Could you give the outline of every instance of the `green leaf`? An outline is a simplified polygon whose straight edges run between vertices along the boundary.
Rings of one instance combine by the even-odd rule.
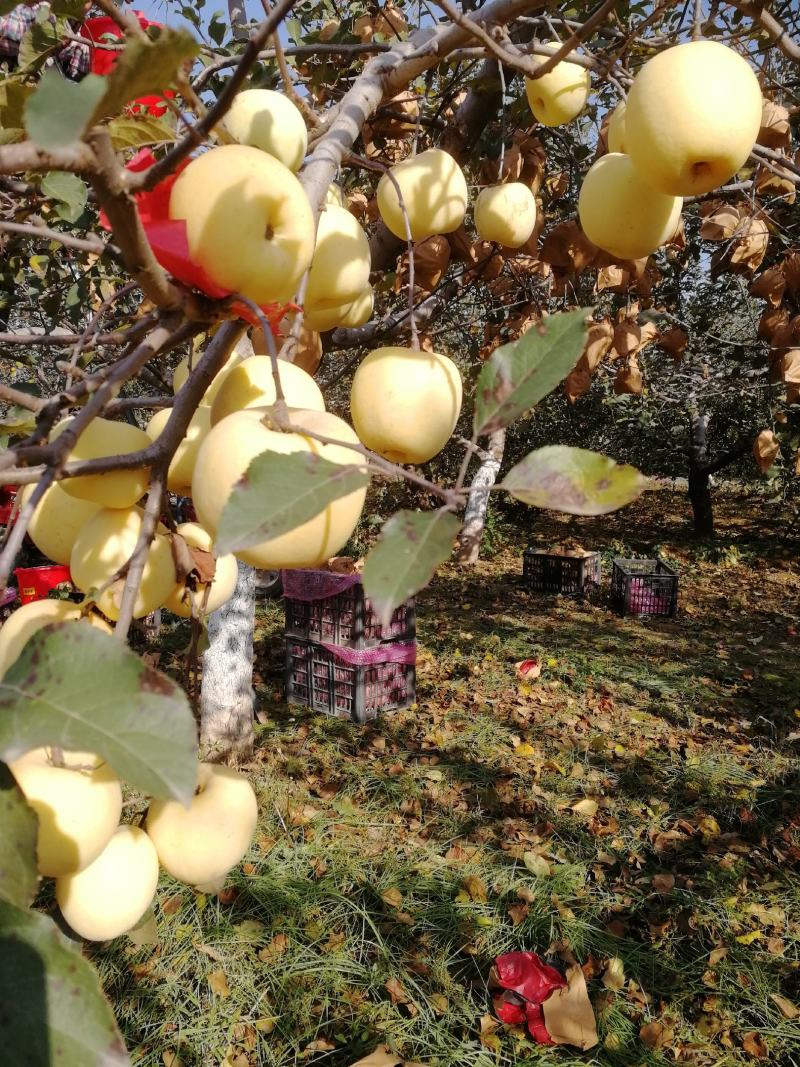
[[[185,695],[174,681],[149,667],[116,638],[80,621],[51,625],[35,633],[0,683],[0,758],[9,762],[32,748],[45,744],[98,753],[131,785],[148,794],[189,802],[196,786],[196,726]]]
[[[36,426],[36,413],[13,404],[9,409],[4,417],[0,417],[0,432],[15,436],[31,434]]]
[[[109,128],[114,148],[119,151],[138,148],[145,145],[161,144],[176,141],[176,131],[174,125],[170,122],[145,116],[121,116],[109,122]]]
[[[242,550],[265,540],[290,532],[316,516],[331,502],[366,487],[370,478],[364,469],[357,466],[333,463],[312,452],[284,454],[268,451],[254,458],[245,475],[234,489],[222,514],[217,537],[217,549],[222,554]]]
[[[48,69],[42,77],[37,90],[28,100],[25,106],[25,125],[29,137],[43,149],[50,150],[70,145],[79,139],[89,124],[106,87],[105,79],[97,75],[88,75],[79,83],[70,82],[54,69]]]
[[[402,510],[387,521],[376,544],[366,558],[362,579],[365,592],[384,625],[388,625],[394,610],[429,583],[437,567],[449,557],[461,526],[457,517],[448,511],[418,512]]]
[[[25,908],[32,903],[36,894],[38,881],[36,859],[36,849],[38,824],[36,814],[28,805],[13,776],[5,764],[0,763],[0,898]]]
[[[142,36],[128,40],[113,69],[106,78],[106,91],[96,108],[93,117],[93,123],[103,118],[118,116],[126,104],[141,96],[161,93],[172,85],[181,66],[196,57],[199,51],[199,44],[188,30],[164,27],[155,40]]]
[[[498,348],[481,370],[476,387],[474,427],[477,435],[484,435],[508,425],[533,407],[559,384],[574,367],[583,352],[587,333],[588,309],[580,310],[547,316],[540,324],[533,326],[515,342]]]
[[[88,189],[86,185],[77,175],[61,171],[51,171],[46,174],[41,184],[42,193],[60,202],[57,211],[61,218],[68,222],[75,222],[83,212],[88,196]]]
[[[0,900],[0,1043],[4,1064],[34,1067],[131,1067],[111,1009],[102,993],[96,972],[45,915]]]
[[[627,505],[639,496],[647,486],[648,481],[635,467],[617,464],[610,458],[594,452],[574,447],[554,445],[535,450],[509,471],[501,484],[511,495],[525,503],[540,508],[587,516],[605,514]]]

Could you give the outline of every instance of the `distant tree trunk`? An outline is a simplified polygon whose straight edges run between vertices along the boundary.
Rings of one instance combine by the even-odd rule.
[[[502,461],[505,443],[506,432],[504,428],[496,431],[489,436],[489,447],[473,480],[470,488],[463,527],[460,537],[456,558],[460,563],[473,564],[478,561],[483,534],[485,526],[491,490],[496,480]]]
[[[256,573],[254,568],[240,562],[238,566],[238,579],[233,598],[208,618],[208,647],[203,656],[201,698],[201,746],[205,757],[215,761],[236,760],[252,752],[254,703],[253,678],[253,637],[255,618]]]
[[[711,474],[707,444],[708,416],[693,410],[690,416],[690,438],[688,492],[693,514],[695,536],[702,538],[714,538],[714,522],[710,480]]]

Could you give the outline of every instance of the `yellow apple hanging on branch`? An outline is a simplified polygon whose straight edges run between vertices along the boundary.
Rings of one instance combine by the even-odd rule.
[[[237,561],[233,555],[223,555],[216,559],[213,579],[207,583],[198,581],[191,595],[184,581],[170,594],[163,607],[179,616],[188,618],[192,617],[192,601],[195,605],[195,614],[209,614],[228,602],[234,594],[238,574]],[[197,523],[188,522],[180,524],[176,527],[176,533],[185,539],[189,547],[209,553],[213,550],[212,536]]]
[[[85,525],[76,539],[70,561],[70,570],[75,585],[85,594],[97,589],[97,606],[108,618],[116,620],[119,616],[125,580],[122,576],[111,582],[115,574],[127,564],[136,546],[144,514],[138,507],[124,510],[102,509]],[[148,550],[141,582],[134,601],[133,618],[142,618],[163,605],[178,584],[166,528],[160,525]]]
[[[99,503],[78,498],[64,491],[63,483],[54,483],[48,488],[33,513],[27,532],[34,544],[46,558],[60,564],[68,565],[74,541],[79,531],[101,507]],[[20,497],[21,506],[25,505],[35,489],[35,485],[31,484],[22,489]]]
[[[565,124],[575,119],[585,107],[590,87],[590,76],[587,68],[565,59],[556,64],[554,68],[537,79],[525,78],[525,90],[531,110],[536,120],[549,128]],[[538,66],[543,65],[549,57],[536,55],[530,58]],[[559,47],[559,42],[548,42],[555,48]]]
[[[129,508],[139,500],[148,488],[149,472],[144,467],[69,478],[62,481],[60,486],[70,495],[109,508]],[[81,433],[68,458],[68,462],[90,460],[139,451],[149,446],[150,440],[144,431],[128,423],[97,417],[92,419]],[[74,423],[71,417],[58,422],[50,436],[53,442]]]
[[[156,849],[160,863],[173,878],[202,890],[219,891],[228,872],[246,855],[254,834],[258,815],[256,796],[250,783],[242,774],[224,765],[201,763],[198,768],[197,790],[188,809],[177,801],[154,799],[147,814],[146,830]]]
[[[625,142],[625,121],[626,105],[624,101],[620,101],[616,106],[610,116],[606,134],[608,152],[613,153],[626,153]]]
[[[55,750],[42,747],[33,750],[8,765],[38,820],[37,847],[37,864],[40,875],[57,877],[84,869],[100,855],[112,837],[120,819],[122,804],[122,794],[119,780],[110,766],[94,753],[67,751],[58,754]]]
[[[759,133],[762,113],[762,97],[757,77],[745,59],[730,48],[716,41],[700,40],[681,44],[660,52],[647,61],[636,76],[628,96],[625,112],[625,143],[627,152],[644,180],[663,193],[675,196],[701,195],[725,183],[745,164]]]
[[[65,920],[77,934],[87,940],[96,941],[110,940],[130,931],[138,924],[154,899],[159,877],[158,859],[155,847],[143,829],[129,825],[120,825],[104,849],[93,862],[79,872],[57,878],[55,886],[56,899]]]
[[[172,189],[169,210],[170,218],[185,220],[189,250],[192,258],[219,287],[239,293],[261,305],[290,300],[301,277],[310,264],[315,244],[314,221],[306,194],[294,174],[271,155],[246,145],[224,145],[197,156],[178,177]]]
[[[302,429],[288,433],[269,428],[270,409],[251,408],[231,414],[214,426],[201,447],[195,468],[192,497],[199,521],[212,535],[216,535],[222,513],[235,486],[256,456],[268,451],[286,455],[301,452],[313,453],[332,463],[365,466],[363,456],[346,446],[359,443],[356,434],[343,420],[328,412],[290,409],[291,424],[345,444],[324,445],[303,433]],[[364,503],[366,487],[331,502],[317,515],[288,533],[271,538],[236,553],[237,558],[255,567],[270,569],[317,566],[339,552],[355,529]]]
[[[241,363],[230,372],[218,393],[212,406],[210,419],[212,428],[228,415],[250,408],[267,407],[276,401],[276,392],[270,356],[253,356]],[[324,411],[324,401],[320,388],[311,376],[299,366],[284,360],[279,360],[279,376],[287,405],[294,408]]]
[[[305,302],[309,307],[331,307],[351,302],[369,286],[370,256],[369,243],[363,228],[351,213],[343,207],[329,206],[320,215],[315,248],[307,283]]]
[[[578,212],[582,228],[590,241],[619,259],[633,260],[645,257],[674,235],[679,224],[683,201],[680,197],[665,195],[647,184],[626,154],[608,153],[596,161],[585,176],[579,193]]]
[[[215,376],[200,401],[201,405],[210,406],[225,380],[228,373],[245,358],[235,346],[225,363]],[[191,370],[196,366],[202,354],[199,350],[200,343],[198,339],[194,339],[192,357],[187,356],[183,358],[174,370],[172,380],[173,391],[176,395],[185,383]]]
[[[189,495],[193,470],[197,452],[201,443],[211,426],[211,407],[201,403],[196,409],[170,463],[167,478],[167,486],[169,490],[185,496]],[[155,442],[163,432],[173,409],[165,408],[156,412],[147,424],[146,431],[151,441]]]
[[[449,153],[440,149],[429,149],[417,155],[409,158],[391,168],[391,173],[399,186],[409,221],[412,240],[419,241],[434,235],[454,232],[464,220],[468,201],[467,185],[461,168]],[[377,191],[378,208],[384,223],[395,236],[403,240],[407,238],[405,220],[395,184],[388,174],[383,174],[378,184]]]
[[[288,98],[273,90],[265,89],[249,89],[238,93],[223,120],[224,126],[237,143],[258,148],[277,159],[293,173],[299,170],[307,151],[307,132],[304,120],[299,110]]]
[[[529,239],[535,227],[537,212],[536,201],[530,189],[522,183],[514,182],[482,189],[479,194],[474,207],[475,226],[480,239],[497,243],[510,248],[519,248]]]
[[[405,464],[424,463],[440,452],[451,436],[459,417],[462,399],[462,383],[458,368],[448,357],[438,353],[399,347],[385,347],[373,351],[360,363],[353,380],[351,392],[351,417],[359,439],[369,448],[393,462]]]

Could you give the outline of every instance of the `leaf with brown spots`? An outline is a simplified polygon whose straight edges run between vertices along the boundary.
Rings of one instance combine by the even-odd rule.
[[[770,1055],[769,1048],[766,1042],[762,1036],[755,1032],[749,1032],[744,1037],[742,1041],[742,1047],[752,1058],[761,1059],[768,1059]]]
[[[568,446],[552,445],[535,450],[511,469],[501,484],[512,496],[531,506],[578,515],[599,515],[617,510],[637,498],[647,486],[647,479],[631,466],[617,464],[608,457],[586,450]]]
[[[170,677],[150,669],[120,641],[83,621],[50,625],[35,633],[0,683],[0,759],[12,760],[30,749],[43,745],[97,753],[112,766],[117,775],[134,787],[152,796],[171,797],[188,804],[196,785],[197,763],[196,726],[184,692]]]

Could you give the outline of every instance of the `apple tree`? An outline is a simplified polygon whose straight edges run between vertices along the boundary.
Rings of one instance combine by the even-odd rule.
[[[498,483],[507,441],[524,440],[527,415],[561,384],[573,399],[588,393],[605,358],[616,363],[615,394],[642,392],[639,355],[649,343],[675,354],[693,343],[681,296],[687,264],[707,261],[706,241],[718,241],[710,273],[749,280],[751,297],[767,303],[758,325],[781,408],[796,400],[800,287],[789,207],[800,170],[794,157],[798,46],[792,5],[673,3],[560,7],[537,0],[490,0],[477,9],[443,0],[425,16],[412,4],[350,5],[341,17],[324,4],[264,3],[264,17],[251,22],[242,4],[205,24],[194,5],[174,4],[195,30],[154,25],[111,0],[101,2],[102,22],[70,0],[36,13],[2,82],[0,168],[3,298],[1,398],[7,406],[1,481],[20,488],[17,513],[0,550],[0,588],[4,588],[27,535],[70,569],[83,603],[15,613],[0,632],[6,668],[0,689],[0,1043],[16,1062],[125,1063],[127,1057],[91,970],[33,902],[39,876],[54,877],[62,913],[77,934],[101,940],[128,931],[151,905],[158,864],[194,886],[217,885],[242,851],[219,867],[187,865],[164,844],[200,806],[248,795],[244,778],[207,761],[241,753],[252,743],[251,664],[255,570],[319,565],[343,548],[356,528],[371,483],[406,483],[432,504],[390,516],[365,559],[364,588],[383,617],[424,586],[453,551],[474,559],[491,491],[502,491],[531,506],[587,515],[623,507],[646,486],[640,471],[599,453],[549,440],[519,456]],[[57,831],[52,865],[45,804],[32,800],[31,759],[47,781],[75,782],[103,767],[153,802],[145,826],[98,832],[87,862],[85,825]],[[161,606],[192,619],[190,696],[127,646],[132,623]],[[97,862],[122,879],[110,927],[105,905],[85,906]],[[90,37],[93,72],[64,79],[61,50]],[[139,848],[149,855],[147,878],[125,877]],[[767,424],[759,435],[760,463],[775,455]],[[201,520],[191,531],[179,521],[187,497]],[[197,692],[200,637],[207,616],[209,643]]]

